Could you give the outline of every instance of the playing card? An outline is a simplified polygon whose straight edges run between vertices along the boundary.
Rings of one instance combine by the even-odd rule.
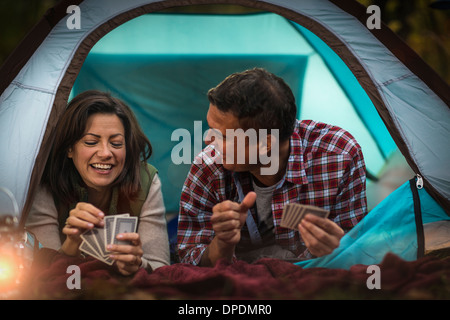
[[[105,241],[105,235],[104,228],[95,228],[93,229],[92,230],[92,234],[94,235],[94,239],[97,246],[97,250],[103,258],[107,256]]]
[[[86,231],[81,235],[82,241],[80,248],[81,251],[111,266],[115,262],[109,257],[109,253],[106,249],[107,245],[112,243],[121,244],[128,244],[128,241],[117,241],[115,238],[117,234],[128,232],[136,232],[137,226],[137,217],[129,217],[129,214],[120,214],[118,215],[106,216],[104,220],[105,224],[103,228],[96,227]]]
[[[122,241],[117,239],[116,236],[121,233],[130,233],[136,232],[137,226],[137,217],[117,217],[115,223],[113,235],[114,239],[113,243],[121,245],[125,244],[129,244],[129,242],[127,241]]]
[[[297,229],[298,225],[303,218],[303,216],[305,212],[305,208],[302,206],[296,203],[294,203],[294,212],[292,215],[292,219],[290,223],[291,227],[292,225],[294,229]]]
[[[106,216],[104,219],[104,230],[105,246],[105,250],[107,250],[106,247],[107,245],[112,243],[112,231],[114,227],[115,219],[117,217],[113,216]]]
[[[82,234],[81,233],[81,237],[83,241],[88,243],[91,248],[96,252],[98,256],[102,256],[101,251],[97,244],[97,242],[95,238],[97,233],[98,233],[98,228],[95,228],[87,230]]]
[[[83,241],[80,246],[80,251],[81,251],[89,255],[90,255],[98,260],[103,262],[109,265],[112,265],[114,261],[108,257],[104,257],[100,256],[98,252],[97,252],[85,241]]]
[[[329,214],[329,211],[315,206],[299,204],[297,203],[289,203],[284,208],[280,225],[283,227],[296,230],[298,229],[298,225],[306,214],[313,214],[325,218],[327,218]]]
[[[292,221],[291,219],[290,224],[296,228],[302,219],[304,214],[304,207],[298,204],[294,203],[293,206],[294,208],[292,216]]]
[[[283,228],[286,224],[286,222],[288,215],[288,213],[287,213],[290,207],[290,204],[287,204],[283,209],[282,217],[281,220],[280,224]]]
[[[327,210],[314,206],[308,205],[304,205],[304,214],[311,214],[316,215],[320,217],[327,218],[330,212]]]
[[[89,242],[83,241],[82,242],[79,248],[80,250],[81,251],[98,259],[100,259],[100,255],[87,243]]]
[[[282,213],[281,225],[282,227],[286,227],[292,224],[291,223],[291,222],[293,215],[292,216],[294,206],[292,205],[294,204],[287,204],[284,208],[283,215]]]
[[[297,222],[301,220],[302,212],[302,207],[295,203],[291,203],[290,205],[289,203],[289,209],[286,213],[287,216],[285,221],[285,225],[291,228],[295,229],[296,223]]]
[[[287,204],[284,208],[281,221],[280,224],[280,226],[285,228],[296,229],[292,227],[293,212],[293,208],[292,204]]]
[[[114,236],[113,231],[115,230],[115,226],[116,218],[119,217],[129,217],[129,214],[118,214],[120,215],[116,215],[106,216],[104,219],[105,224],[104,229],[104,239],[105,239],[104,243],[105,251],[107,252],[106,246],[113,243],[114,239]]]
[[[288,226],[292,229],[297,229],[298,224],[301,220],[303,216],[303,207],[295,203],[291,205],[292,207],[289,218],[287,221]]]

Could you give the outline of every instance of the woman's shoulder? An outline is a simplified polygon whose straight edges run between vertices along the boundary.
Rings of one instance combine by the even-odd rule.
[[[34,195],[32,205],[28,214],[27,220],[30,222],[36,219],[41,219],[45,216],[52,217],[57,217],[57,211],[54,199],[52,194],[49,188],[43,185],[39,184],[34,191]]]
[[[53,195],[49,187],[43,184],[38,184],[35,189],[34,192],[34,202],[38,201],[39,202],[46,202],[51,201],[52,205],[54,203],[53,196]]]

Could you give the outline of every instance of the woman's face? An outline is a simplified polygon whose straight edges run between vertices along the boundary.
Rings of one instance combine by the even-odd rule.
[[[104,114],[98,113],[90,116],[88,119],[85,132],[80,140],[76,142],[73,148],[69,149],[68,157],[72,159],[75,166],[86,185],[91,188],[101,191],[108,189],[120,174],[124,167],[126,155],[125,134],[124,126],[118,116],[114,114]]]

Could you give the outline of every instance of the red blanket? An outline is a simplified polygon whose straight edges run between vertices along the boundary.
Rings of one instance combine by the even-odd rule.
[[[355,265],[349,270],[317,268],[305,269],[290,263],[275,259],[262,259],[252,264],[240,261],[231,265],[221,260],[214,268],[199,267],[186,264],[176,264],[160,268],[150,274],[142,269],[131,277],[120,276],[114,269],[92,258],[81,259],[64,256],[52,250],[42,249],[37,256],[31,274],[21,297],[35,299],[285,299],[392,299],[450,299],[450,257],[445,258],[427,257],[411,262],[405,261],[389,253],[379,265],[380,289],[369,289],[367,284],[369,277],[375,274],[364,265]],[[73,272],[67,270],[69,265],[77,265],[80,269],[81,289],[68,289],[67,282]]]

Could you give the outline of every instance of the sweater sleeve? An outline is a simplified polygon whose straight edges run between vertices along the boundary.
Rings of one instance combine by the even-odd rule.
[[[42,245],[44,247],[56,250],[59,250],[61,246],[61,242],[59,234],[59,230],[58,213],[52,196],[46,187],[39,186],[37,189],[34,200],[25,224],[27,230],[31,231]]]
[[[139,233],[144,253],[142,259],[142,267],[150,271],[166,265],[170,265],[170,253],[166,219],[165,216],[165,209],[161,187],[161,182],[157,173],[154,178],[146,200],[143,205],[139,221],[138,233]]]

